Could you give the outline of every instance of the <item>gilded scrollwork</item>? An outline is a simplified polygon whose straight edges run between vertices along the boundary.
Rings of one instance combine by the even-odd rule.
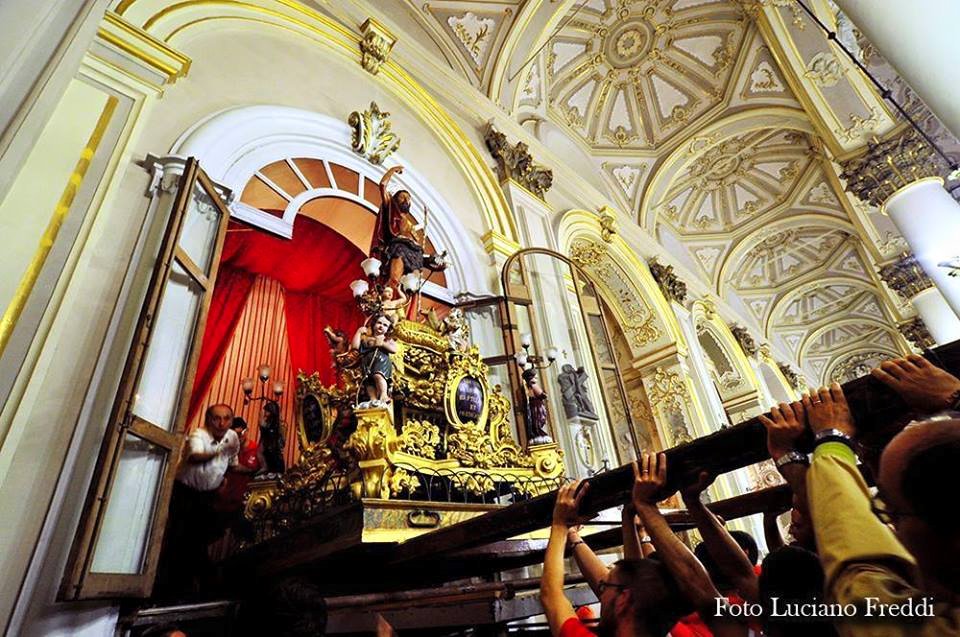
[[[639,295],[627,282],[628,278],[621,270],[603,245],[587,239],[577,239],[571,244],[570,259],[590,275],[592,281],[604,291],[607,298],[617,300],[611,304],[618,317],[620,326],[634,347],[640,348],[660,338],[661,332],[656,323],[656,317]]]
[[[379,165],[399,148],[400,140],[398,136],[392,132],[389,119],[390,113],[381,110],[375,101],[371,101],[369,109],[362,111],[355,111],[350,114],[348,122],[352,129],[352,138],[351,142],[353,150],[375,165]]]

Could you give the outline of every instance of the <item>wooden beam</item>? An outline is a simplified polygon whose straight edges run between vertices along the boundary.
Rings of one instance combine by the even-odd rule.
[[[553,492],[461,523],[420,536],[399,545],[389,565],[399,565],[429,557],[435,557],[508,538],[549,526],[555,497]],[[718,475],[768,459],[765,430],[757,417],[745,422],[665,451],[669,461],[668,486],[673,489],[694,481],[701,470],[707,470]],[[869,375],[844,384],[844,392],[858,425],[861,442],[880,449],[903,425],[904,416],[908,413],[907,405],[893,392]],[[582,512],[590,514],[627,502],[633,479],[631,466],[626,465],[589,479],[590,488],[581,505]],[[927,356],[936,364],[960,377],[960,341],[937,348]]]

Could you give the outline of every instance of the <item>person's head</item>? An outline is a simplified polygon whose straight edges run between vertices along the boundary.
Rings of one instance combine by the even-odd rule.
[[[758,582],[760,597],[760,603],[764,610],[764,632],[772,637],[782,637],[835,634],[828,619],[824,619],[822,624],[812,624],[808,621],[800,622],[785,621],[772,616],[775,597],[778,601],[778,607],[783,608],[785,604],[802,603],[810,603],[823,600],[824,573],[817,555],[803,548],[795,546],[785,546],[776,549],[767,555],[763,562]]]
[[[235,432],[241,441],[245,441],[248,430],[248,425],[244,418],[238,416],[233,418],[233,421],[230,428]]]
[[[733,585],[725,575],[711,555],[705,543],[701,542],[694,548],[694,553],[703,565],[715,585],[721,592],[725,592],[733,588]],[[730,530],[730,534],[743,551],[752,565],[756,565],[759,555],[758,547],[755,540],[749,533],[739,530]]]
[[[930,420],[911,424],[893,438],[884,450],[881,458],[878,486],[884,505],[900,539],[916,559],[923,575],[956,592],[960,592],[960,510],[942,495],[956,483],[960,464],[960,420]]]
[[[280,407],[278,402],[272,400],[263,401],[265,402],[262,409],[262,420],[271,426],[279,423],[280,417]]]
[[[221,403],[209,406],[205,413],[204,427],[208,430],[215,440],[221,440],[233,423],[234,414],[232,408],[226,404]]]
[[[401,211],[409,213],[410,210],[411,202],[411,196],[407,190],[398,190],[393,196],[393,200]]]
[[[390,330],[392,326],[390,319],[384,314],[376,314],[371,320],[371,332],[377,336],[386,336]]]
[[[537,374],[535,369],[531,367],[532,368],[525,369],[522,373],[522,378],[524,382],[527,387],[532,387],[536,384],[537,380]]]
[[[394,291],[392,287],[388,285],[389,286],[385,286],[382,292],[382,298],[387,301],[393,300],[394,295]]]
[[[657,560],[638,559],[634,560],[621,560],[615,563],[604,578],[599,599],[601,605],[600,622],[597,628],[598,636],[613,635],[618,625],[631,619],[634,623],[634,634],[660,637],[666,634],[679,618],[688,613],[690,609],[665,566]]]
[[[809,516],[805,513],[801,503],[795,494],[793,497],[793,505],[790,512],[790,523],[788,531],[790,535],[797,544],[804,548],[815,551],[816,543],[813,528]]]
[[[759,552],[757,544],[754,538],[748,532],[740,530],[730,530],[730,534],[745,553],[751,565],[757,565],[759,558]]]

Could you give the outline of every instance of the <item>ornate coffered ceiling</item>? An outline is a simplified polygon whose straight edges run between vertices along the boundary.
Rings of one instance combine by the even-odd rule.
[[[633,2],[626,0],[590,0],[569,14],[568,19],[546,47],[544,64],[530,71],[532,83],[545,83],[549,110],[553,119],[566,125],[576,137],[593,150],[654,149],[721,104],[746,32],[746,18],[736,4],[728,1],[668,0]]]

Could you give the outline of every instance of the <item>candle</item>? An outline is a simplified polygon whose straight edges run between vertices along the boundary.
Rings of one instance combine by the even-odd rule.
[[[270,377],[272,371],[270,366],[266,364],[262,364],[258,370],[258,374],[261,381],[267,381]]]
[[[280,381],[276,381],[273,386],[273,391],[275,395],[279,397],[283,393],[284,389],[284,383]]]
[[[241,385],[243,392],[248,395],[252,393],[254,386],[255,382],[252,377],[247,377],[242,380]]]
[[[531,334],[527,333],[523,333],[521,337],[521,345],[525,348],[529,348],[532,344],[532,339]]]

